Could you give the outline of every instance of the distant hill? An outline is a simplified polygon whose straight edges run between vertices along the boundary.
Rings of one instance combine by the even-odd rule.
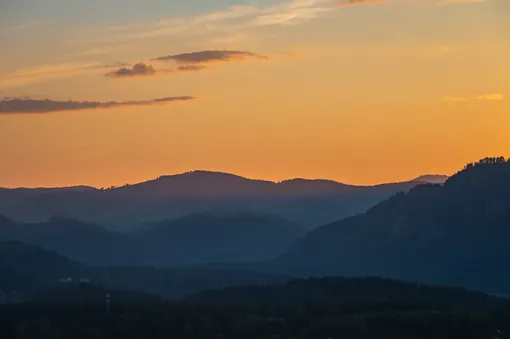
[[[6,301],[0,299],[0,303],[5,301],[10,302],[18,302],[38,292],[39,290],[53,286],[61,279],[74,275],[79,275],[84,268],[82,265],[72,261],[54,252],[48,251],[36,246],[29,245],[17,242],[0,242],[0,293]]]
[[[443,175],[439,175],[435,174],[437,175],[423,175],[419,177],[412,180],[412,181],[419,182],[434,184],[444,184],[449,178],[449,176]]]
[[[66,217],[54,217],[44,222],[23,224],[17,223],[4,216],[0,216],[0,240],[9,241],[17,241],[39,246],[49,250],[61,253],[75,260],[82,261],[89,263],[111,263],[116,261],[119,255],[115,253],[124,240],[124,236],[93,224]]]
[[[137,228],[141,224],[177,218],[213,209],[249,210],[255,212],[280,215],[284,218],[311,228],[365,211],[372,206],[398,192],[406,191],[423,182],[417,181],[371,186],[354,186],[326,180],[295,179],[277,182],[247,179],[233,174],[203,171],[195,171],[177,175],[163,176],[146,182],[101,190],[87,187],[44,189],[10,189],[0,190],[0,213],[13,219],[25,222],[40,222],[56,215],[65,215],[88,222],[97,223],[122,230]]]
[[[210,211],[181,218],[177,220],[163,223],[148,230],[137,233],[132,241],[146,257],[148,263],[164,266],[216,261],[243,262],[272,260],[289,249],[307,233],[300,225],[277,216],[235,211],[221,210],[223,211]]]
[[[0,215],[0,241],[17,241],[39,246],[62,254],[72,259],[93,265],[109,266],[114,265],[153,265],[161,267],[172,267],[195,263],[202,263],[214,261],[242,262],[271,260],[288,250],[308,232],[303,227],[278,216],[249,212],[225,210],[213,210],[170,221],[155,223],[143,230],[132,234],[122,234],[111,231],[97,225],[65,217],[54,217],[45,222],[24,224],[17,223],[6,217]]]
[[[336,274],[352,276],[374,275],[432,283],[464,286],[497,293],[510,291],[510,273],[505,268],[510,260],[508,245],[510,237],[510,163],[501,158],[486,158],[475,164],[471,164],[441,185],[424,185],[414,188],[407,193],[400,193],[370,209],[367,213],[336,222],[316,229],[290,251],[278,260],[279,264],[296,267],[313,274]]]
[[[270,274],[244,270],[195,268],[158,269],[149,267],[121,266],[100,267],[83,265],[51,251],[45,250],[39,247],[17,242],[0,242],[0,304],[5,301],[1,296],[9,302],[17,302],[29,299],[37,295],[45,298],[49,297],[48,292],[55,291],[58,295],[62,291],[73,292],[74,288],[68,289],[64,288],[79,285],[83,280],[85,285],[91,284],[101,286],[108,289],[141,291],[171,298],[181,298],[186,295],[196,293],[205,289],[253,284],[264,284],[281,283],[291,278],[282,274]]]

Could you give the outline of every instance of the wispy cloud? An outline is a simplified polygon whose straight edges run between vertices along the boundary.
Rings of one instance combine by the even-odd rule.
[[[369,5],[382,4],[386,4],[392,2],[392,0],[342,0],[344,1],[339,1],[332,4],[331,3],[331,7],[343,7],[357,5]]]
[[[445,97],[441,98],[441,102],[448,103],[464,103],[470,101],[499,101],[504,100],[505,96],[503,94],[499,93],[490,93],[486,94],[483,94],[472,97]]]
[[[43,65],[37,67],[27,68],[4,74],[0,74],[0,89],[3,88],[15,87],[33,83],[57,79],[66,78],[91,72],[97,71],[98,67],[103,67],[98,63],[63,63],[65,64]]]
[[[36,21],[32,21],[18,24],[11,26],[11,29],[16,31],[29,30],[43,25],[48,23],[47,21],[37,20]]]
[[[130,66],[130,64],[126,62],[116,62],[114,63],[105,65],[105,68],[111,68],[122,67],[126,67]]]
[[[109,31],[114,34],[98,40],[103,42],[136,40],[167,36],[207,34],[213,32],[223,32],[227,31],[241,33],[244,29],[273,25],[284,25],[304,22],[316,18],[321,14],[336,9],[330,5],[340,0],[288,0],[276,4],[263,6],[247,5],[235,6],[222,10],[189,17],[172,17],[159,20],[153,23],[148,23],[132,26],[128,25],[112,27]]]
[[[97,109],[106,109],[133,106],[142,106],[159,105],[182,101],[186,101],[196,99],[195,97],[187,96],[180,96],[174,97],[159,98],[150,100],[130,101],[117,102],[115,101],[106,102],[76,101],[58,101],[49,99],[43,100],[38,100],[27,98],[5,98],[0,101],[0,115],[7,114],[41,114],[57,112],[70,111],[90,110]]]
[[[206,69],[206,66],[202,65],[182,65],[184,66],[179,66],[177,69],[177,71],[184,72],[194,72],[201,71]]]
[[[458,4],[479,3],[489,1],[487,0],[441,0],[436,3],[440,6],[445,6],[457,4]]]
[[[206,51],[201,51],[177,54],[165,56],[158,57],[152,60],[159,61],[174,61],[180,64],[195,64],[215,62],[222,61],[220,62],[239,61],[245,60],[249,58],[253,58],[265,60],[270,59],[266,56],[261,55],[254,53],[245,51],[225,50],[204,50]]]
[[[252,52],[233,50],[206,50],[204,51],[199,51],[176,54],[154,58],[152,61],[167,62],[173,62],[177,64],[176,69],[155,69],[152,65],[141,62],[134,65],[132,68],[124,67],[114,70],[105,74],[105,77],[122,78],[153,76],[178,72],[195,72],[205,70],[206,68],[205,64],[216,62],[220,62],[243,61],[249,58],[265,60],[270,59],[266,56],[257,54]]]
[[[505,96],[503,94],[499,93],[491,93],[487,94],[483,94],[476,97],[477,100],[484,101],[499,101],[504,100]]]
[[[468,101],[469,100],[468,98],[460,97],[443,97],[442,99],[441,97],[441,102],[448,103],[463,103]]]
[[[145,76],[151,76],[156,75],[156,71],[151,65],[147,65],[143,63],[137,63],[131,68],[122,67],[122,68],[109,72],[104,75],[107,77],[124,77]]]

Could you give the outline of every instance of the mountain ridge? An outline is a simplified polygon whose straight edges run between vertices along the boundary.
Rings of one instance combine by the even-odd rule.
[[[385,182],[363,185],[346,183],[332,179],[324,178],[315,178],[293,177],[288,179],[278,180],[258,179],[227,172],[210,170],[193,170],[193,171],[171,174],[164,174],[154,178],[143,181],[132,183],[128,183],[121,186],[112,186],[104,188],[88,185],[55,186],[41,187],[37,186],[31,187],[24,186],[14,187],[0,187],[0,191],[4,190],[29,190],[52,191],[80,190],[84,191],[91,190],[108,190],[122,188],[128,186],[132,186],[154,182],[162,180],[167,180],[182,177],[193,177],[198,175],[213,176],[222,176],[232,178],[241,179],[263,183],[276,184],[286,183],[295,181],[298,182],[322,182],[352,187],[375,187],[379,186],[417,181],[418,182],[428,182],[424,179],[437,177],[439,179],[447,178],[450,176],[439,174],[424,174],[410,180],[405,180]]]
[[[457,284],[498,293],[509,290],[506,281],[510,281],[510,276],[498,268],[510,259],[505,249],[507,241],[510,237],[510,163],[502,158],[487,158],[476,164],[469,165],[447,180],[443,185],[431,184],[417,186],[406,193],[399,193],[371,208],[365,213],[322,226],[316,229],[279,259],[280,263],[311,270],[316,274],[337,274],[351,276],[373,275],[444,284]],[[484,275],[484,280],[479,279],[479,275]]]

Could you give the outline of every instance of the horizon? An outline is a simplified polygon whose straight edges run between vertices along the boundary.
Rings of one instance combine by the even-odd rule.
[[[423,177],[443,177],[448,178],[452,175],[442,174],[426,173],[407,180],[403,180],[390,182],[386,182],[364,185],[348,183],[326,178],[314,178],[292,177],[281,180],[272,180],[261,178],[251,177],[229,172],[198,169],[179,173],[169,174],[165,174],[148,179],[129,183],[125,183],[121,185],[96,186],[85,184],[80,184],[61,186],[19,186],[15,187],[1,186],[0,184],[0,189],[54,189],[77,188],[91,188],[99,190],[101,189],[118,188],[127,185],[131,186],[148,182],[159,180],[168,177],[174,177],[194,173],[207,173],[225,175],[229,175],[253,181],[263,181],[277,184],[289,181],[297,180],[314,181],[325,181],[349,186],[366,187],[385,185],[415,181]]]
[[[407,180],[425,173],[454,173],[465,164],[495,153],[509,156],[510,94],[509,0],[208,0],[172,0],[122,1],[18,0],[0,4],[0,60],[0,187],[117,186],[146,180],[164,173],[181,173],[200,168],[274,181],[290,178],[323,178],[353,185],[370,185]]]

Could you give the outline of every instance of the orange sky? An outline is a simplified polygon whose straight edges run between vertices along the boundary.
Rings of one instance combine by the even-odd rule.
[[[92,8],[82,7],[83,16],[52,22],[48,13],[29,12],[14,5],[0,5],[0,13],[12,13],[0,26],[0,45],[9,47],[0,53],[0,97],[19,98],[15,106],[11,98],[0,101],[0,186],[62,186],[84,184],[101,187],[142,181],[162,175],[198,169],[226,171],[254,178],[281,180],[294,177],[327,178],[357,185],[407,180],[426,173],[452,174],[469,162],[488,156],[510,156],[510,2],[504,0],[451,3],[433,0],[396,0],[385,3],[367,2],[353,6],[331,6],[338,3],[329,0],[236,2],[231,0],[213,1],[208,9],[159,7],[173,5],[151,0],[159,10],[134,19],[133,13],[123,12],[94,16]],[[40,0],[70,13],[74,9],[60,0]],[[194,100],[155,103],[152,99],[189,96]],[[180,66],[206,66],[195,71],[179,71]],[[82,102],[96,102],[92,110]],[[132,68],[135,63],[144,63],[144,68]],[[88,6],[100,6],[93,0]]]

